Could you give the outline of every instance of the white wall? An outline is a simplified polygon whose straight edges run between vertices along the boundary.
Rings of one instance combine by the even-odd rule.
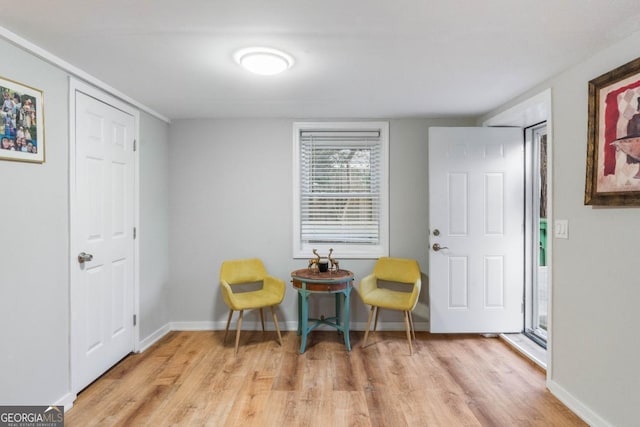
[[[567,219],[569,223],[569,240],[555,239],[553,245],[552,373],[549,388],[592,425],[630,426],[638,424],[640,372],[638,365],[640,350],[637,328],[640,297],[640,276],[637,269],[640,237],[640,208],[592,207],[583,205],[584,192],[587,133],[588,81],[637,57],[640,44],[640,32],[604,50],[510,103],[491,115],[547,87],[552,87],[553,141],[553,214],[555,219]]]
[[[291,271],[306,267],[306,260],[292,258],[292,120],[282,119],[181,120],[172,122],[170,129],[170,232],[171,286],[170,290],[171,318],[177,328],[224,327],[228,312],[220,294],[218,276],[220,266],[223,260],[258,256],[263,259],[268,271],[289,283]],[[392,256],[409,257],[419,260],[423,273],[427,271],[428,215],[427,172],[427,130],[429,126],[470,125],[473,121],[463,120],[402,119],[390,121],[390,252]],[[286,297],[280,309],[279,320],[290,329],[296,329],[296,293],[288,286]],[[375,260],[346,260],[341,260],[341,267],[354,271],[356,282],[371,271]],[[363,328],[368,311],[354,293],[352,326]],[[428,290],[424,287],[415,321],[427,321],[426,301]],[[332,306],[330,298],[319,302],[311,300],[312,308],[329,314]],[[400,322],[401,318],[394,313],[381,313],[381,321]],[[257,319],[257,313],[249,313],[245,318],[248,323]]]
[[[69,328],[69,231],[68,73],[0,39],[1,75],[44,91],[46,163],[38,164],[0,161],[0,294],[0,404],[46,405],[70,403]],[[152,117],[141,113],[141,173],[141,219],[145,224],[141,228],[141,276],[140,287],[141,309],[141,338],[169,320],[165,289],[168,275],[167,198],[165,190],[167,182],[167,145],[168,125]],[[142,234],[146,226],[147,234]]]

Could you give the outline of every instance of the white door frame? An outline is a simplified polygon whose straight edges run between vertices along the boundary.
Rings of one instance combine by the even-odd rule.
[[[552,92],[550,88],[538,94],[519,103],[512,107],[485,120],[481,125],[486,126],[515,126],[523,128],[545,121],[547,122],[547,204],[548,208],[547,241],[548,289],[548,319],[547,352],[547,365],[546,369],[547,383],[551,381],[552,376],[553,322],[553,273],[553,220],[554,216],[553,209],[553,134],[552,111]]]
[[[70,77],[69,82],[69,230],[69,247],[70,301],[69,324],[70,376],[69,378],[70,390],[74,400],[79,391],[74,381],[74,368],[77,364],[77,358],[79,342],[74,335],[71,321],[73,312],[77,309],[77,303],[72,293],[73,289],[72,282],[79,280],[77,272],[77,255],[81,249],[76,247],[78,229],[77,225],[78,211],[79,206],[75,189],[76,173],[76,92],[80,92],[125,112],[134,117],[134,139],[139,142],[139,111],[130,105],[80,80]],[[139,235],[134,241],[134,248],[133,311],[138,320],[133,328],[133,339],[132,348],[134,352],[138,352],[140,347],[139,330],[139,280],[140,276],[139,259]],[[136,149],[134,153],[134,226],[139,231],[139,153]]]

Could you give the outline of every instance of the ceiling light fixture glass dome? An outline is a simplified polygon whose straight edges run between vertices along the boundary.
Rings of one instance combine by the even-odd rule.
[[[234,55],[235,61],[250,72],[261,75],[274,75],[283,72],[292,66],[294,62],[293,58],[289,55],[281,51],[275,49],[263,47],[250,47],[237,51]]]

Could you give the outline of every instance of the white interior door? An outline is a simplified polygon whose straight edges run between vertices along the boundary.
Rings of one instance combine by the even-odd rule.
[[[134,349],[134,328],[133,324],[134,302],[134,132],[135,120],[132,115],[76,90],[72,95],[75,103],[75,157],[75,169],[72,175],[72,244],[71,319],[72,385],[75,392],[80,391]]]
[[[524,247],[524,144],[522,130],[517,128],[430,128],[429,135],[430,253],[429,257],[430,317],[430,332],[443,333],[472,332],[478,333],[521,332],[523,327]]]

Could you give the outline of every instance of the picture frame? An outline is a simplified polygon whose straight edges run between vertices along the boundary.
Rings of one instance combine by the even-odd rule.
[[[42,90],[0,76],[0,160],[5,160],[36,163],[45,163],[44,113],[44,99]]]
[[[587,159],[586,164],[585,196],[584,205],[629,206],[640,206],[640,57],[598,77],[589,82]]]

